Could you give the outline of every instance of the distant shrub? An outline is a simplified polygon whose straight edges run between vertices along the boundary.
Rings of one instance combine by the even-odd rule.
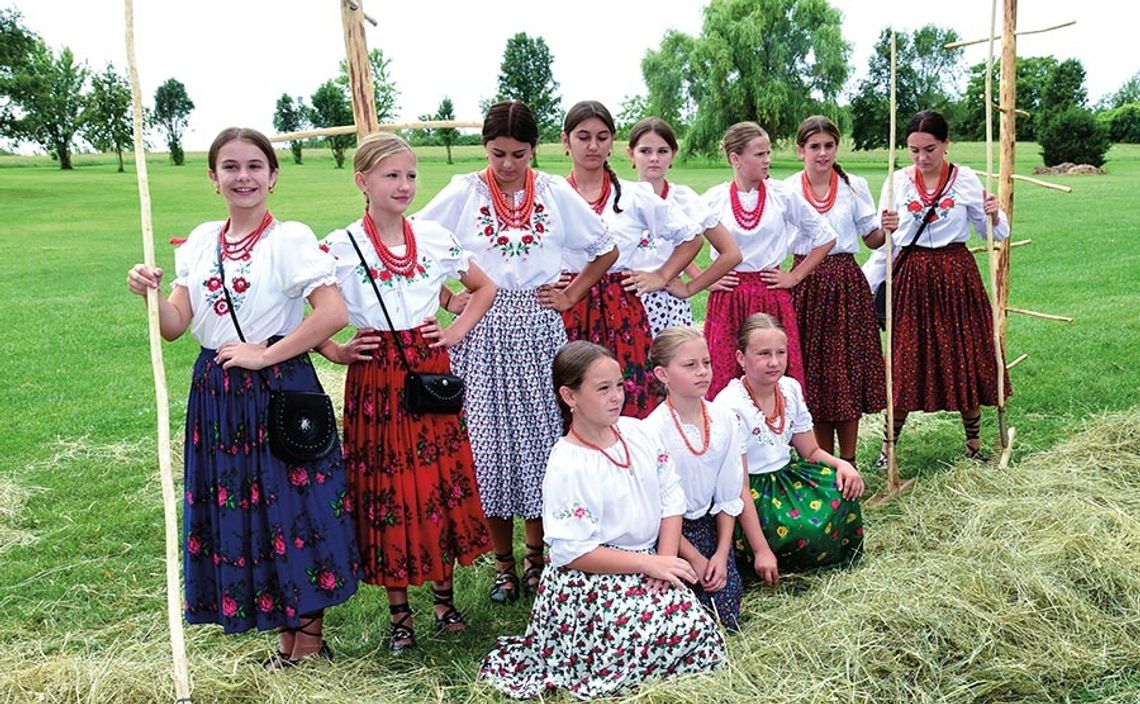
[[[1140,103],[1128,103],[1099,114],[1098,119],[1107,127],[1110,140],[1114,143],[1140,143]]]
[[[1105,163],[1105,155],[1111,145],[1108,128],[1089,111],[1082,108],[1071,107],[1056,113],[1050,114],[1043,120],[1037,134],[1038,142],[1041,146],[1043,159],[1046,166],[1052,166],[1066,162],[1081,164],[1088,164],[1099,167]]]

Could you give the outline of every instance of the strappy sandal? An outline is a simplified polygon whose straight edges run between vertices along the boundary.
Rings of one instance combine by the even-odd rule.
[[[454,594],[454,588],[436,589],[433,585],[432,589],[434,597],[433,602],[435,606],[447,606],[445,612],[441,615],[437,613],[435,617],[436,626],[441,631],[447,633],[458,633],[465,629],[466,623],[462,615],[455,607],[453,602]]]
[[[291,658],[288,654],[279,650],[262,662],[262,667],[267,670],[282,670],[294,667],[298,664],[298,661]]]
[[[967,460],[981,464],[989,461],[990,457],[980,446],[977,448],[973,448],[968,444],[966,443],[964,455]]]
[[[321,646],[316,652],[296,659],[279,650],[263,662],[263,667],[268,670],[281,670],[298,666],[303,661],[312,658],[318,658],[330,661],[334,660],[331,648],[322,636],[322,632],[305,630],[324,615],[320,616],[303,618],[308,618],[295,629],[288,629],[291,633],[321,638]]]
[[[517,600],[520,595],[520,584],[518,576],[514,572],[516,562],[512,552],[502,554],[495,554],[495,558],[498,562],[507,566],[496,570],[497,574],[490,591],[489,598],[493,603],[502,604]]]
[[[390,615],[401,617],[391,623],[388,648],[392,653],[401,653],[415,649],[416,641],[414,629],[410,624],[412,616],[412,609],[407,602],[400,604],[389,604]]]
[[[541,580],[541,576],[545,566],[543,555],[543,544],[537,546],[525,543],[526,553],[524,557],[524,564],[527,565],[523,572],[522,579],[522,585],[525,592],[529,594],[535,594]]]

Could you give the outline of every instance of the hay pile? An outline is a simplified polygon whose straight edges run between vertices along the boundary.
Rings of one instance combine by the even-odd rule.
[[[721,673],[653,684],[628,699],[640,702],[1035,702],[1077,700],[1111,704],[1140,701],[1140,411],[1103,417],[1052,450],[1027,457],[1008,472],[964,463],[919,484],[917,491],[868,516],[868,556],[854,569],[787,578],[776,593],[754,586],[745,599],[745,634],[729,638],[731,667]],[[257,665],[268,645],[264,637],[223,638],[211,629],[188,629],[196,701],[245,702],[286,701],[502,701],[488,687],[473,683],[478,657],[468,657],[469,643],[444,656],[427,652],[396,659],[383,652],[382,625],[338,627],[336,638],[362,638],[372,650],[301,669],[281,676],[264,673]],[[171,699],[170,666],[163,613],[139,613],[101,630],[51,641],[34,632],[0,650],[0,701],[146,701]],[[477,615],[469,639],[489,641],[492,634],[478,630],[488,622]],[[340,619],[356,621],[363,602],[346,607]]]
[[[6,477],[0,477],[0,555],[12,547],[18,545],[27,545],[34,541],[34,537],[31,532],[20,528],[19,515],[25,503],[30,492]]]

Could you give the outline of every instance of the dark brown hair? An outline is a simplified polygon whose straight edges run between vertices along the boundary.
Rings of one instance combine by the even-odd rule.
[[[908,125],[906,131],[907,138],[914,133],[928,133],[940,141],[945,142],[949,139],[949,128],[946,120],[939,112],[932,110],[924,110],[915,114]]]
[[[570,408],[563,400],[559,389],[564,386],[577,391],[582,385],[586,373],[591,364],[599,358],[617,359],[610,350],[597,344],[582,340],[577,340],[564,345],[555,356],[552,367],[553,387],[562,417],[564,434],[570,427],[572,416]]]
[[[534,115],[528,106],[520,101],[504,101],[492,105],[485,116],[482,129],[482,144],[486,145],[490,141],[499,137],[506,137],[529,144],[532,149],[536,147],[539,136],[539,130]]]
[[[259,131],[249,128],[230,127],[223,130],[215,137],[208,151],[208,166],[211,171],[216,171],[217,154],[224,145],[235,140],[247,141],[257,147],[265,156],[271,171],[279,171],[278,161],[272,145],[266,136]]]
[[[606,107],[598,101],[589,100],[578,102],[567,111],[563,123],[563,133],[569,136],[572,130],[580,123],[591,118],[597,118],[603,122],[612,135],[616,137],[616,129],[614,119]],[[608,159],[603,161],[603,166],[610,176],[612,186],[615,192],[613,207],[615,214],[623,211],[618,205],[621,195],[621,186],[617,174],[610,165]]]
[[[675,134],[670,125],[661,118],[650,117],[637,122],[631,130],[629,138],[629,148],[634,149],[642,137],[651,132],[662,138],[675,154],[679,149]]]
[[[827,134],[834,138],[837,145],[840,141],[840,135],[839,130],[832,120],[824,116],[816,115],[804,119],[800,124],[795,140],[798,147],[802,149],[810,138],[822,132]],[[833,169],[844,181],[847,185],[851,185],[848,176],[838,161],[833,161]]]

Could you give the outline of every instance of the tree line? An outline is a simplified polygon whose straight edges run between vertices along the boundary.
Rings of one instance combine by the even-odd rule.
[[[681,136],[683,156],[718,153],[720,137],[728,126],[742,120],[756,120],[778,141],[790,138],[802,117],[822,113],[839,124],[857,150],[887,147],[889,115],[889,64],[890,28],[883,28],[874,47],[866,76],[849,90],[851,44],[842,37],[842,15],[825,0],[709,0],[698,36],[667,30],[658,47],[647,51],[640,64],[647,94],[626,97],[618,112],[619,134],[644,117],[654,115],[669,121]],[[111,65],[94,74],[65,47],[56,53],[24,25],[17,10],[0,10],[0,137],[37,143],[68,169],[72,144],[80,137],[99,150],[121,153],[131,139],[130,94],[126,79]],[[1017,120],[1018,138],[1040,142],[1046,165],[1069,161],[1101,165],[1111,142],[1140,142],[1140,71],[1096,106],[1089,106],[1083,65],[1077,60],[1019,56],[1016,75],[1017,106],[1031,115]],[[945,114],[957,139],[977,140],[985,137],[984,64],[963,67],[963,49],[945,50],[941,47],[960,38],[953,29],[929,25],[897,35],[897,114],[907,116],[927,107]],[[557,140],[563,108],[552,69],[554,58],[544,39],[518,32],[506,42],[494,97],[481,103],[483,109],[499,99],[527,101],[537,117],[544,141]],[[279,97],[272,113],[275,130],[290,132],[353,124],[346,64],[342,60],[338,75],[319,86],[308,98],[286,93]],[[183,163],[181,137],[194,106],[182,84],[172,77],[157,89],[146,123],[164,136],[173,164]],[[382,49],[368,53],[378,119],[382,124],[396,117],[399,92]],[[445,146],[449,164],[453,145],[479,142],[478,137],[447,128],[407,130],[404,134],[413,144]],[[332,152],[337,168],[342,168],[346,150],[356,144],[354,134],[290,142],[294,161],[301,164],[304,145],[325,144]],[[434,113],[418,115],[421,121],[455,119],[454,104],[445,94]],[[994,66],[995,99],[999,68]]]

